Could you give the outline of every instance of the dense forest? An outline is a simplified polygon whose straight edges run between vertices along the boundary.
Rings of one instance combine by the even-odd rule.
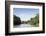
[[[14,19],[13,22],[14,20],[14,25],[18,25],[26,23],[25,24],[37,25],[39,24],[39,14],[36,14],[36,16],[32,18],[30,18],[30,20],[25,21],[21,21],[20,17],[14,15]]]
[[[31,19],[25,22],[27,25],[28,23],[32,25],[38,25],[39,23],[39,15],[38,13],[35,17],[31,18],[29,18]]]

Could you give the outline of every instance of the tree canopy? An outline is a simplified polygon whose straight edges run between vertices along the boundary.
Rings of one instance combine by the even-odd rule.
[[[14,18],[13,22],[14,20],[14,25],[18,25],[22,23],[21,22],[20,17],[14,15]]]

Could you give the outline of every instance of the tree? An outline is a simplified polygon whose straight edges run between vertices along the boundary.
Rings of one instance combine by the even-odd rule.
[[[38,14],[33,18],[31,18],[31,24],[35,25],[39,24],[39,14]]]
[[[31,19],[26,22],[26,23],[33,24],[31,25],[35,25],[39,24],[39,14],[36,14],[36,16],[32,18],[29,18]]]
[[[20,17],[14,15],[14,19],[13,22],[14,20],[14,25],[20,25],[21,23]]]

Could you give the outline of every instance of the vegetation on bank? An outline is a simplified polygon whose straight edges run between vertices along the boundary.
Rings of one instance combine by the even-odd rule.
[[[25,22],[33,25],[38,25],[39,23],[39,15],[38,13],[35,17],[31,18],[29,18],[31,19]]]

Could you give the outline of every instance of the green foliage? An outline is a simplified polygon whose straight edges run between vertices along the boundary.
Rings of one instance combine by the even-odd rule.
[[[39,23],[39,15],[38,13],[35,17],[31,18],[29,18],[31,19],[26,22],[28,25],[28,23],[34,25],[40,24]]]

